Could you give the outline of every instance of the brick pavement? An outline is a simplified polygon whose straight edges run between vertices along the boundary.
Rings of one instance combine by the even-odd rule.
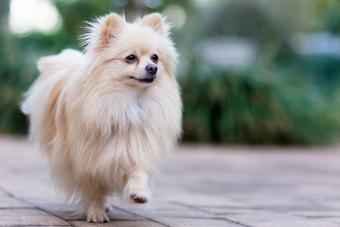
[[[156,177],[152,202],[147,206],[135,206],[129,207],[113,202],[113,207],[109,213],[111,223],[99,225],[106,226],[196,226],[222,226],[295,227],[299,226],[316,227],[340,226],[340,151],[335,148],[307,148],[303,149],[281,148],[262,148],[191,146],[181,146],[164,165],[160,175]],[[63,202],[60,195],[54,190],[48,174],[46,162],[34,145],[22,139],[0,137],[0,226],[93,226],[84,221],[85,215],[75,215],[73,206]]]

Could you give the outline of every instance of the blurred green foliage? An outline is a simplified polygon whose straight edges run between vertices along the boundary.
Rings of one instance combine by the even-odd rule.
[[[202,8],[195,5],[195,1],[161,0],[155,9],[136,3],[144,1],[80,0],[53,0],[62,18],[62,26],[57,32],[50,34],[32,33],[21,36],[11,34],[6,26],[2,26],[0,32],[0,132],[22,134],[27,132],[27,120],[18,107],[23,94],[38,75],[34,62],[41,56],[60,52],[63,48],[80,48],[79,37],[83,30],[84,22],[111,11],[125,12],[129,20],[136,15],[156,10],[161,11],[166,10],[169,5],[176,5],[185,9],[187,21],[184,27],[174,30],[174,38],[181,55],[178,75],[184,102],[183,137],[184,141],[247,144],[323,144],[333,142],[339,138],[340,126],[340,58],[335,56],[321,55],[304,56],[295,53],[292,43],[292,38],[296,33],[325,31],[340,36],[340,2],[336,0],[324,0],[250,1],[244,0],[212,1]],[[255,62],[241,69],[235,69],[215,64],[212,58],[209,62],[198,49],[201,42],[212,37],[230,37],[248,37],[258,46]],[[0,24],[7,25],[8,1],[1,1]],[[300,11],[308,9],[308,13]]]
[[[333,141],[338,138],[340,126],[340,106],[336,94],[328,95],[321,90],[316,83],[309,82],[295,74],[300,71],[291,72],[287,77],[287,71],[275,70],[263,70],[254,68],[250,71],[242,72],[224,70],[213,66],[208,66],[203,62],[195,60],[188,69],[187,75],[180,80],[183,92],[183,97],[185,105],[184,118],[184,141],[190,141],[219,142],[240,144],[244,143],[257,144],[294,144],[304,145],[321,144]],[[212,78],[206,76],[207,71],[211,73]]]

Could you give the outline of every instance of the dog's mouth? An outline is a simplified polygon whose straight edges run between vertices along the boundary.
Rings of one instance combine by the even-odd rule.
[[[153,82],[155,78],[143,78],[141,79],[131,76],[128,78],[136,80],[142,83],[152,83]]]

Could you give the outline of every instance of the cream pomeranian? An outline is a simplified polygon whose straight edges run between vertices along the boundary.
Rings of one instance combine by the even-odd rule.
[[[150,178],[157,168],[162,158],[173,149],[181,132],[182,105],[178,86],[174,75],[177,54],[169,35],[169,26],[160,14],[152,13],[132,23],[127,23],[124,18],[112,12],[89,24],[87,33],[82,37],[86,47],[84,53],[74,50],[65,50],[59,54],[41,58],[37,63],[40,75],[27,93],[21,109],[30,117],[30,137],[37,141],[48,157],[52,176],[68,198],[79,202],[87,209],[87,222],[105,222],[110,220],[105,211],[105,200],[114,193],[135,203],[146,203],[150,198],[149,190]]]

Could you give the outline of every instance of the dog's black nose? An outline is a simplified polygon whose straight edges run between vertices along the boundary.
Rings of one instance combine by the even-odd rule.
[[[157,65],[153,64],[148,64],[145,69],[147,70],[145,71],[149,74],[154,75],[157,73],[157,69],[158,69]]]

